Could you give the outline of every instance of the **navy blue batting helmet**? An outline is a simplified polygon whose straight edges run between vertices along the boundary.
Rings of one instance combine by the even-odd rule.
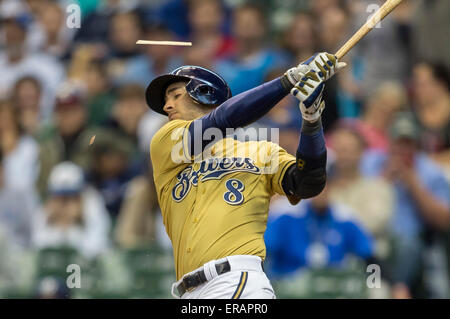
[[[165,92],[168,86],[176,82],[182,81],[186,81],[186,91],[193,100],[203,105],[216,106],[220,105],[232,96],[230,88],[224,79],[214,72],[202,67],[196,66],[183,66],[176,69],[169,74],[163,75],[156,78],[150,83],[146,90],[146,100],[149,107],[160,114],[167,115],[163,108],[165,104]]]

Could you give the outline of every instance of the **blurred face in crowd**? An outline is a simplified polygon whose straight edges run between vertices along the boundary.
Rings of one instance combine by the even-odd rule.
[[[347,27],[348,27],[346,14],[343,10],[337,7],[333,7],[328,9],[321,15],[319,29],[319,36],[321,49],[330,50],[335,50],[340,43],[342,39],[347,33]]]
[[[33,134],[37,129],[39,125],[39,105],[41,94],[41,89],[38,81],[31,78],[26,78],[17,83],[14,89],[13,98],[15,106],[18,110],[19,114],[19,120],[22,127],[27,133]]]
[[[127,161],[127,157],[122,153],[118,151],[114,150],[109,150],[97,156],[94,165],[95,170],[100,176],[103,180],[111,179],[118,176],[125,170]]]
[[[210,41],[203,41],[193,46],[185,49],[184,54],[183,60],[185,65],[195,65],[203,67],[210,69],[213,68],[214,58],[216,47],[215,43]]]
[[[417,150],[417,146],[416,141],[410,138],[402,137],[404,138],[397,138],[391,141],[390,152],[390,157],[389,161],[392,163],[396,163],[396,165],[400,165],[404,167],[412,167],[414,163],[415,154]]]
[[[86,117],[86,112],[84,106],[79,102],[69,104],[57,105],[55,110],[56,120],[56,124],[59,131],[62,136],[67,137],[72,136],[80,131],[83,127],[85,123]]]
[[[153,60],[157,61],[165,60],[174,55],[174,50],[173,46],[157,45],[146,45],[144,49],[146,54]],[[157,41],[170,41],[174,40],[173,34],[169,31],[165,29],[161,28],[150,30],[146,33],[146,39],[151,39]]]
[[[65,228],[81,223],[82,219],[82,202],[80,194],[73,194],[75,195],[66,196],[58,195],[50,196],[46,203],[46,208],[47,216],[49,224],[63,228]]]
[[[385,83],[387,84],[382,84],[369,100],[367,104],[365,118],[378,128],[384,130],[389,126],[394,114],[404,108],[407,102],[407,98],[405,90],[401,85],[394,83]]]
[[[140,29],[138,16],[132,13],[119,13],[113,17],[111,23],[110,28],[110,39],[113,44],[115,48],[122,52],[131,52],[136,50],[136,41],[139,40],[141,32]]]
[[[108,83],[107,85],[106,71],[102,70],[100,66],[96,65],[91,65],[91,66],[87,71],[86,69],[85,77],[84,77],[88,93],[88,95],[93,96],[97,94],[99,94],[103,92],[107,89]]]
[[[444,94],[448,94],[447,90],[444,84],[439,82],[434,76],[431,67],[424,63],[425,64],[420,64],[415,67],[413,73],[413,79],[414,93],[417,101],[419,105],[425,107],[430,103],[434,103],[434,101],[441,99]]]
[[[48,36],[53,37],[59,35],[60,30],[64,25],[64,14],[60,6],[56,3],[48,2],[39,12],[39,17],[43,27]]]
[[[13,92],[14,100],[16,107],[23,109],[39,109],[39,103],[41,95],[41,89],[38,81],[34,79],[30,78],[29,79],[25,79],[18,82],[15,87]]]
[[[339,0],[310,0],[309,2],[312,10],[316,15],[320,15],[322,13],[326,10],[330,8],[337,7],[339,3]]]
[[[186,82],[177,82],[170,85],[166,90],[166,95],[165,104],[163,110],[167,113],[169,117],[169,121],[177,119],[188,120],[192,120],[200,117],[210,112],[212,108],[197,103],[191,99],[186,90]]]
[[[314,41],[313,22],[311,16],[307,14],[302,13],[295,16],[293,21],[286,34],[285,41],[289,46],[291,50],[297,53],[303,50],[314,50],[315,45]]]
[[[147,108],[145,102],[143,98],[137,97],[133,97],[118,101],[115,106],[113,113],[114,113],[114,117],[119,124],[127,133],[132,135],[136,134],[137,129],[139,122],[143,115],[147,112]]]
[[[32,13],[37,16],[43,3],[47,3],[49,1],[47,0],[26,0],[26,2]]]
[[[198,33],[202,33],[219,32],[222,24],[223,18],[223,11],[219,0],[193,0],[189,2],[189,10],[188,15],[190,24],[193,30],[194,34]]]
[[[253,44],[259,44],[263,39],[265,35],[265,31],[264,19],[261,12],[255,9],[251,8],[241,8],[234,12],[233,23],[232,27],[235,38],[242,43]]]
[[[6,51],[9,57],[13,59],[20,57],[23,53],[24,46],[26,37],[26,30],[16,22],[12,20],[8,20],[2,24],[4,32],[4,36],[6,47]]]
[[[335,165],[338,173],[341,172],[345,173],[354,171],[359,169],[359,165],[361,156],[363,151],[363,146],[361,141],[359,137],[353,132],[348,129],[341,128],[334,132],[332,136],[332,143],[336,158]]]

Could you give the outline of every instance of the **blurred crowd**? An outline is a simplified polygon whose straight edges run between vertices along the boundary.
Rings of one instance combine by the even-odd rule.
[[[170,252],[171,247],[162,224],[152,178],[149,148],[151,137],[168,120],[146,107],[145,88],[154,77],[168,72],[181,65],[199,65],[214,70],[224,77],[235,95],[282,75],[288,69],[320,51],[335,52],[383,3],[379,0],[263,0],[250,2],[239,0],[0,0],[0,297],[24,270],[36,268],[26,256],[47,248],[71,247],[87,260],[95,260],[111,252],[157,246]],[[450,298],[450,43],[448,39],[450,2],[446,0],[405,0],[401,6],[345,57],[350,67],[326,84],[323,122],[328,151],[328,183],[325,191],[317,198],[292,206],[282,197],[273,198],[265,237],[267,249],[267,271],[273,282],[292,281],[308,270],[345,268],[353,257],[368,265],[380,264],[384,291],[373,295],[388,298]],[[296,154],[302,118],[294,98],[288,96],[254,126],[279,129],[279,144],[292,154]],[[193,47],[151,46],[135,45],[138,39],[192,41]],[[33,292],[57,284],[36,281],[35,275],[23,276]]]

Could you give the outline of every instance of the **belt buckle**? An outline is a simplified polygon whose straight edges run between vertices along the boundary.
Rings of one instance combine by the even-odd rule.
[[[188,288],[187,287],[186,292],[191,292],[192,291],[197,287],[192,287],[194,286]]]
[[[192,275],[187,277],[183,280],[184,286],[186,291],[189,292],[195,289],[196,287],[195,283],[194,274]]]

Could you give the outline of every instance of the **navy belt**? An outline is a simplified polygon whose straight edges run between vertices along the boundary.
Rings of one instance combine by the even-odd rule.
[[[202,284],[208,281],[206,278],[205,271],[202,269],[194,273],[184,277],[180,284],[176,287],[180,296],[189,291],[191,291]],[[218,275],[220,275],[229,272],[231,269],[230,265],[228,261],[224,261],[224,262],[216,264],[215,267]],[[264,270],[264,265],[262,260],[261,265],[263,272]]]
[[[184,277],[180,284],[177,287],[178,292],[180,296],[181,296],[188,291],[191,291],[200,285],[208,281],[205,274],[203,269]],[[216,264],[215,267],[218,275],[220,275],[229,272],[231,269],[230,265],[228,261],[224,261],[224,262]]]

